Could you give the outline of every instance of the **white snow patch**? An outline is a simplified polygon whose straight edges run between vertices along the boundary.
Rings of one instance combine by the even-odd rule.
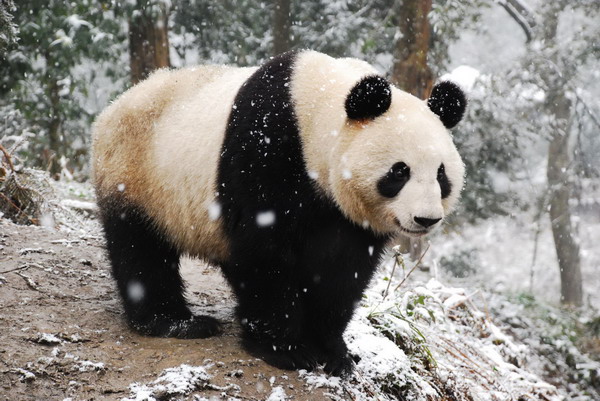
[[[46,333],[38,333],[35,341],[38,343],[43,344],[51,345],[58,344],[62,344],[64,340],[62,340],[55,335],[54,334]]]
[[[273,388],[269,396],[266,401],[285,401],[286,397],[286,394],[284,390],[281,386],[278,386]]]
[[[83,361],[79,361],[78,364],[78,368],[79,372],[96,371],[101,371],[106,369],[105,364],[102,362]]]
[[[158,378],[149,384],[132,383],[129,387],[131,393],[129,398],[124,398],[120,401],[155,401],[159,399],[170,399],[174,396],[179,396],[188,394],[194,390],[203,388],[208,382],[211,377],[206,370],[209,366],[191,366],[183,364],[178,367],[171,368],[164,370]]]
[[[476,69],[470,66],[465,65],[461,65],[453,70],[451,73],[443,75],[441,78],[442,81],[448,80],[458,84],[461,88],[467,92],[471,92],[477,80],[480,76],[480,72]]]
[[[79,29],[81,26],[85,26],[92,29],[93,25],[87,21],[83,20],[80,16],[76,14],[72,14],[66,18],[66,22],[70,25],[75,29]]]
[[[20,381],[24,382],[26,381],[27,382],[32,381],[36,379],[36,375],[32,372],[22,368],[18,368],[14,370],[21,375],[20,380]]]

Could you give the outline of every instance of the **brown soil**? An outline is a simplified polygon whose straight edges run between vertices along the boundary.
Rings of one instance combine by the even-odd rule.
[[[0,400],[118,400],[131,395],[129,385],[135,382],[152,383],[164,369],[187,364],[194,366],[209,365],[210,383],[187,395],[161,399],[197,400],[200,396],[212,399],[239,399],[262,400],[268,398],[274,386],[282,386],[287,399],[308,400],[331,399],[325,395],[327,390],[309,388],[296,372],[278,370],[244,352],[239,345],[239,328],[233,321],[232,313],[234,301],[218,270],[186,259],[181,270],[188,283],[189,299],[195,311],[214,315],[224,323],[224,332],[221,336],[198,340],[184,340],[143,337],[129,330],[124,321],[122,311],[105,255],[101,235],[79,235],[54,232],[38,227],[18,226],[0,218],[0,375]],[[44,333],[56,336],[45,338]]]

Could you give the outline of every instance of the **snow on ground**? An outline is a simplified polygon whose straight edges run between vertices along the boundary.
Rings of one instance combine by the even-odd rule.
[[[206,370],[206,366],[191,366],[183,364],[178,367],[171,368],[164,370],[160,376],[150,384],[144,384],[134,383],[130,386],[131,394],[130,398],[123,398],[122,401],[154,401],[164,399],[168,399],[174,396],[189,394],[191,392],[208,384],[210,377]]]

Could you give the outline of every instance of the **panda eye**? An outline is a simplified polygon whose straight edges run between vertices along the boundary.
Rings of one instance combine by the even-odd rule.
[[[394,178],[398,180],[404,180],[410,177],[410,169],[404,162],[400,162],[395,164],[394,165],[390,170],[390,172],[393,177]]]
[[[392,198],[396,197],[403,187],[410,179],[410,169],[404,162],[398,162],[393,165],[384,176],[380,178],[377,184],[378,193],[387,198]]]

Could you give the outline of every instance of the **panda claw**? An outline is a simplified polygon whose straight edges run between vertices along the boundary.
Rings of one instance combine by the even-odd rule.
[[[141,334],[149,336],[164,337],[169,337],[182,339],[205,338],[219,334],[221,331],[221,325],[217,320],[209,316],[193,316],[187,319],[175,319],[162,316],[156,316],[150,322],[140,323],[132,322],[133,328]]]
[[[318,362],[314,351],[304,344],[292,345],[276,345],[269,343],[258,342],[245,339],[243,343],[244,348],[251,354],[262,359],[267,363],[275,367],[286,370],[294,370],[303,369],[309,371],[315,370],[318,366]]]
[[[327,374],[334,376],[346,378],[350,376],[354,369],[354,361],[350,355],[347,354],[343,356],[332,357],[327,360],[323,369]]]

